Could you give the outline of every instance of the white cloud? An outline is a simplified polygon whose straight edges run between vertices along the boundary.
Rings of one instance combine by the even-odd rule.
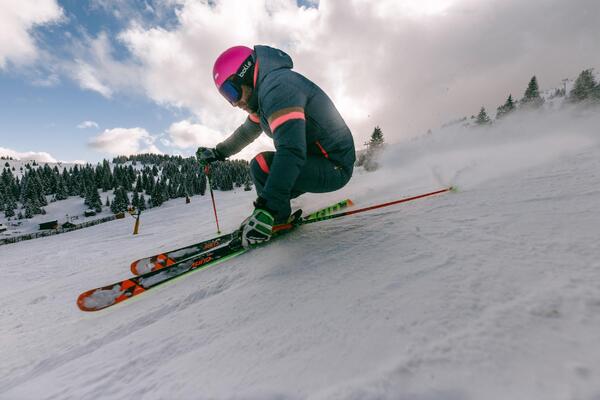
[[[24,64],[32,62],[38,57],[38,50],[33,37],[31,31],[35,26],[59,21],[63,16],[61,7],[53,0],[20,1],[2,0],[0,4],[0,69],[5,68],[9,60],[16,64]]]
[[[19,152],[11,149],[0,147],[0,156],[8,157],[12,157],[14,159],[27,161],[28,160],[34,160],[38,162],[54,163],[59,162],[52,156],[46,152],[36,152],[32,151],[26,152]]]
[[[177,0],[168,3],[177,7],[178,24],[169,24],[169,28],[133,22],[117,38],[132,54],[132,60],[120,62],[111,57],[110,41],[101,35],[82,47],[84,56],[76,71],[83,86],[110,97],[117,90],[128,91],[137,90],[158,103],[192,110],[206,130],[230,133],[244,118],[243,114],[232,109],[215,90],[211,77],[212,63],[221,51],[232,45],[268,44],[288,51],[294,60],[297,70],[316,82],[331,96],[351,128],[358,144],[366,140],[375,125],[380,125],[389,141],[422,133],[454,118],[476,113],[482,104],[492,111],[511,93],[517,99],[521,96],[530,77],[536,73],[542,88],[557,86],[563,78],[575,75],[585,68],[600,66],[600,55],[598,51],[600,3],[596,0],[532,0],[525,2],[521,0],[412,0],[400,2],[396,0],[321,0],[317,8],[298,7],[296,0],[221,0],[209,1]],[[196,143],[196,134],[180,133],[179,145]]]
[[[201,124],[195,124],[185,120],[173,124],[169,127],[168,132],[170,139],[170,143],[174,146],[182,149],[201,146],[208,147],[213,147],[221,141],[225,139],[228,136],[224,134],[209,128]]]
[[[81,129],[92,128],[99,128],[99,126],[96,122],[92,121],[84,121],[78,125],[77,124],[77,128]]]
[[[217,130],[232,131],[245,117],[234,111],[216,92],[211,76],[212,63],[222,50],[237,43],[251,46],[255,43],[268,42],[283,46],[287,43],[298,42],[311,32],[305,28],[318,18],[318,12],[314,9],[297,8],[296,2],[291,0],[262,0],[251,2],[236,0],[228,0],[213,4],[206,2],[181,1],[182,8],[177,13],[180,25],[172,30],[157,28],[147,29],[140,25],[133,25],[118,36],[132,53],[142,68],[144,87],[148,96],[156,101],[192,110],[203,124]]]
[[[156,138],[151,135],[143,128],[135,127],[137,128],[120,128],[108,129],[92,139],[88,144],[97,151],[114,155],[129,155],[143,153],[162,153],[154,144]]]
[[[197,147],[213,147],[228,137],[230,132],[217,131],[201,124],[195,124],[187,120],[184,120],[171,125],[168,130],[169,140],[162,139],[163,144],[176,147],[182,149],[196,150]],[[259,152],[273,149],[272,142],[264,134],[253,143],[232,158],[239,159],[249,159],[255,156]]]
[[[86,37],[80,42],[74,42],[72,50],[75,60],[63,63],[62,67],[70,77],[78,83],[82,88],[100,93],[104,97],[111,98],[115,90],[131,93],[132,91],[145,92],[142,72],[139,66],[134,63],[120,62],[113,56],[113,50],[109,35],[105,32],[101,32],[96,38]]]
[[[48,88],[57,86],[60,82],[60,78],[58,74],[54,73],[50,73],[46,75],[32,79],[31,83],[35,86],[44,87]]]
[[[96,68],[91,65],[79,60],[73,64],[74,68],[74,76],[75,80],[79,83],[82,88],[90,90],[95,91],[108,98],[112,96],[112,91],[109,86],[101,82],[96,72]]]

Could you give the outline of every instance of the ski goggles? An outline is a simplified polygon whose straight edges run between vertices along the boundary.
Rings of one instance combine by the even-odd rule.
[[[237,102],[241,99],[242,95],[242,91],[241,86],[238,86],[234,81],[235,74],[223,83],[219,89],[219,91],[224,98],[229,102],[233,104]]]

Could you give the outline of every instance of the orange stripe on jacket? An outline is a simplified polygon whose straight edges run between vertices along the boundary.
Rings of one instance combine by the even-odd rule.
[[[261,153],[255,157],[255,159],[258,163],[258,164],[262,171],[268,174],[270,171],[269,166],[263,154]]]
[[[249,114],[249,119],[253,122],[258,124],[259,122],[260,124],[260,119],[258,115],[256,114]]]
[[[268,118],[269,126],[272,133],[280,126],[286,122],[290,120],[297,119],[305,120],[304,108],[300,107],[288,107],[290,108],[285,108],[274,113]]]
[[[259,62],[257,58],[254,71],[253,81],[253,85],[255,89],[256,87],[256,85],[258,76],[259,66]]]

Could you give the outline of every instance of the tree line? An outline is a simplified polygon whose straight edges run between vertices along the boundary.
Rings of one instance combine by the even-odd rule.
[[[45,214],[44,206],[50,202],[63,200],[71,196],[80,196],[89,208],[99,212],[106,206],[114,213],[126,211],[131,207],[141,210],[162,205],[166,201],[170,199],[206,194],[207,178],[195,158],[150,154],[142,154],[133,156],[114,158],[112,166],[106,159],[96,165],[75,165],[61,170],[58,166],[26,164],[20,174],[13,174],[14,169],[6,162],[0,177],[0,211],[8,218],[30,218],[37,214]],[[213,189],[226,191],[243,185],[246,190],[250,190],[250,179],[248,162],[241,160],[216,162],[211,165],[211,182]],[[107,192],[113,190],[112,200]]]
[[[600,83],[596,82],[592,69],[586,69],[580,73],[569,93],[566,93],[566,88],[558,89],[552,94],[552,97],[566,97],[567,102],[575,104],[578,103],[586,103],[596,105],[600,104]],[[530,80],[522,98],[518,101],[514,100],[510,93],[504,104],[500,105],[496,111],[496,119],[500,119],[514,112],[518,108],[539,108],[545,102],[540,93],[537,77],[533,76]],[[482,106],[477,116],[471,116],[477,125],[487,125],[492,123],[492,119],[488,114],[484,106]]]

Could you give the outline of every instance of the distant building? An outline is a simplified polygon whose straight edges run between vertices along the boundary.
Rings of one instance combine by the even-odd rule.
[[[68,229],[76,227],[76,225],[70,222],[66,222],[60,226],[64,229]]]
[[[52,221],[50,221],[42,223],[39,224],[39,230],[56,229],[58,226],[58,221],[56,220]]]

